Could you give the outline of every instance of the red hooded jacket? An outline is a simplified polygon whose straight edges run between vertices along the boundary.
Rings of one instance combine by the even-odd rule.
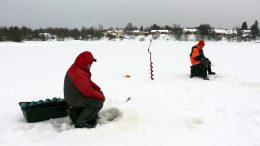
[[[79,98],[74,96],[80,96],[80,97],[84,96],[102,101],[106,100],[98,85],[95,84],[91,79],[91,75],[90,68],[86,65],[92,64],[95,60],[93,56],[90,52],[86,51],[79,55],[69,69],[66,74],[64,85],[64,97],[71,100],[74,98],[75,99]]]

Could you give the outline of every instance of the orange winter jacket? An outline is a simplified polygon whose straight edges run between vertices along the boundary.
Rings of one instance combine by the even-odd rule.
[[[202,48],[201,48],[197,45],[195,46],[193,46],[190,54],[190,60],[192,65],[196,65],[200,63],[203,58],[205,58]]]

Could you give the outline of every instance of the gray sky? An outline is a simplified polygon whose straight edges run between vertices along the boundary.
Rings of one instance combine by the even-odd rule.
[[[242,23],[246,20],[249,28],[254,22],[256,20],[260,21],[260,0],[0,0],[0,26],[9,26],[13,25],[22,26],[27,26],[32,28],[59,27],[77,28],[93,26],[97,27],[101,23],[105,28],[110,27],[125,27],[129,21],[135,26],[139,27],[142,26],[147,27],[153,24],[166,25],[178,24],[182,27],[190,27],[199,26],[199,24],[209,24],[216,28],[231,28],[237,26],[241,27]]]

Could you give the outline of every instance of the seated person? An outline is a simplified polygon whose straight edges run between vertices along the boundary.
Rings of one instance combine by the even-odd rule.
[[[192,49],[190,55],[190,60],[192,65],[191,68],[191,73],[190,77],[193,78],[191,77],[197,76],[202,78],[206,80],[209,80],[208,75],[215,75],[215,72],[212,72],[211,69],[211,63],[209,59],[205,57],[203,52],[203,48],[205,45],[204,41],[202,40],[200,40],[198,44],[192,47]]]
[[[91,74],[90,70],[92,63],[97,61],[90,52],[86,51],[77,56],[75,61],[68,70],[65,77],[64,84],[64,98],[67,104],[70,106],[68,110],[69,115],[76,128],[91,128],[95,127],[97,123],[98,113],[103,107],[103,102],[105,101],[105,97],[99,86],[94,83],[91,79]]]

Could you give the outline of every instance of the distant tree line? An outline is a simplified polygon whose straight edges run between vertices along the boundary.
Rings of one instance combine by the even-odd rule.
[[[65,40],[67,38],[71,38],[75,40],[98,40],[105,36],[105,32],[108,30],[119,30],[119,28],[113,28],[111,27],[106,30],[100,25],[98,28],[92,27],[87,28],[83,27],[80,29],[75,28],[71,29],[65,28],[53,28],[49,27],[49,28],[32,29],[24,26],[25,27],[10,26],[12,27],[0,27],[0,41],[12,41],[16,42],[27,41],[37,41],[39,40],[44,41],[54,39],[61,41]],[[122,29],[126,35],[131,35],[132,30],[139,30],[143,32],[151,32],[151,30],[169,30],[172,36],[177,40],[187,40],[182,37],[190,34],[189,32],[185,32],[183,27],[179,25],[174,24],[171,26],[167,25],[161,26],[154,24],[148,27],[144,27],[142,26],[139,28],[135,26],[131,23],[127,23],[126,27]],[[209,24],[202,24],[195,28],[197,29],[196,35],[197,39],[205,39],[209,40],[213,39],[215,40],[219,40],[219,38],[213,30],[215,29]],[[243,30],[251,30],[250,35],[254,40],[259,34],[259,25],[257,19],[252,26],[248,28],[246,21],[242,23],[242,26],[234,29],[238,32],[237,38],[239,41],[239,36],[243,36]],[[228,40],[234,36],[226,36]]]
[[[72,29],[64,28],[48,28],[42,29],[44,28],[36,29],[32,29],[24,26],[22,27],[13,26],[9,27],[0,27],[0,42],[3,41],[12,41],[16,42],[27,41],[39,41],[37,40],[45,41],[48,39],[52,39],[56,38],[56,39],[61,41],[65,39],[66,38],[71,38],[75,40],[91,40],[95,39],[97,40],[104,36],[103,30],[99,28],[99,29],[92,27],[89,28],[83,27],[80,30],[76,28]]]
[[[156,24],[154,24],[149,27],[144,28],[142,25],[139,30],[142,31],[146,31],[150,32],[152,30],[169,30],[176,40],[185,40],[185,36],[190,34],[190,32],[188,32],[182,31],[185,29],[179,25],[173,24],[173,26],[166,25],[164,26],[160,26]],[[198,30],[197,31],[195,35],[197,40],[201,39],[214,40],[218,40],[220,39],[214,30],[214,28],[208,24],[202,24],[197,27],[194,28]],[[240,40],[243,34],[243,30],[249,30],[251,31],[250,36],[252,39],[256,39],[256,37],[260,35],[259,32],[259,25],[257,20],[255,20],[253,25],[249,28],[247,25],[246,21],[242,23],[242,25],[243,26],[234,28],[233,30],[236,30],[238,34],[237,35],[234,39]],[[131,30],[135,30],[139,29],[137,27],[132,25],[132,23],[128,23],[124,30],[128,35]],[[227,35],[227,39],[229,40],[235,36]],[[183,37],[184,35],[184,39]]]

